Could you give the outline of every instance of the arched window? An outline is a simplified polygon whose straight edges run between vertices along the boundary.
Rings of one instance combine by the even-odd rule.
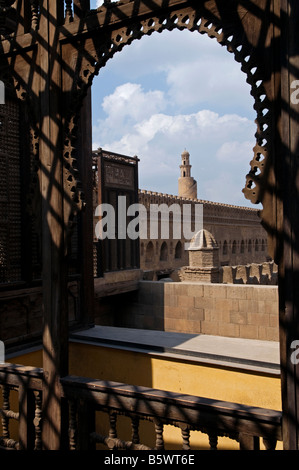
[[[248,242],[248,252],[251,253],[252,249],[252,244],[250,239]]]
[[[228,247],[226,239],[223,244],[223,255],[227,255],[228,253]]]
[[[265,244],[264,240],[262,240],[261,247],[261,251],[265,251]]]
[[[234,255],[237,251],[237,244],[235,240],[234,239],[232,246],[232,252]]]
[[[160,261],[167,261],[168,257],[168,247],[166,242],[163,242],[161,246],[160,253]]]
[[[243,253],[244,253],[245,249],[245,244],[243,239],[241,242],[240,252]]]
[[[182,257],[182,243],[179,241],[178,241],[175,248],[175,259],[181,259]]]
[[[255,242],[255,251],[258,252],[259,250],[259,244],[257,239]]]
[[[151,241],[147,244],[146,251],[146,259],[145,257],[146,262],[149,262],[153,260],[154,256],[154,246],[152,242]]]

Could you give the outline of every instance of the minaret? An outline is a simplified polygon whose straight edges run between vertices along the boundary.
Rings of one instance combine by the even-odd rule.
[[[181,175],[178,180],[178,196],[186,198],[197,199],[197,183],[191,175],[190,155],[188,151],[185,150],[181,155],[180,175]]]

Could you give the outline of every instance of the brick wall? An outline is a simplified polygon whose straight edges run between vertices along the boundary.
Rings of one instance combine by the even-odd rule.
[[[115,326],[142,328],[157,330],[174,331],[256,339],[263,340],[278,341],[278,290],[276,286],[244,285],[232,285],[201,283],[189,283],[141,281],[139,291],[122,299],[115,316]]]

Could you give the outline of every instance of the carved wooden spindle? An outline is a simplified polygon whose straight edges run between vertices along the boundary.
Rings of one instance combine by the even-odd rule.
[[[30,0],[31,6],[31,28],[34,32],[35,31],[38,29],[39,21],[39,4],[38,0]]]
[[[10,394],[10,390],[8,386],[3,385],[2,391],[3,405],[3,411],[7,411],[8,412],[10,408],[10,400],[9,402]],[[6,414],[2,414],[2,432],[3,438],[8,439],[9,439],[10,435],[9,430],[9,419],[7,415]]]
[[[72,0],[65,0],[65,19],[66,23],[68,23],[73,21],[73,13],[72,4]]]
[[[69,405],[69,446],[70,450],[76,450],[77,445],[77,404],[75,400],[70,400]]]
[[[181,428],[182,441],[183,441],[182,449],[185,450],[190,450],[190,430],[187,428]]]
[[[218,437],[217,434],[213,433],[214,434],[209,434],[209,440],[210,450],[217,450],[218,441]]]
[[[275,450],[277,442],[278,441],[274,438],[263,438],[263,442],[265,446],[266,450],[270,450],[271,451]]]
[[[134,444],[138,444],[140,443],[139,432],[139,418],[137,417],[133,417],[131,421],[132,425],[132,441]]]
[[[109,414],[109,420],[110,424],[109,433],[109,437],[113,439],[117,438],[117,430],[116,426],[117,422],[117,414],[112,412],[112,413]]]
[[[34,391],[35,401],[35,415],[34,419],[35,435],[35,450],[42,450],[42,441],[41,437],[42,433],[42,392],[40,391],[36,391],[35,393]]]
[[[156,422],[155,425],[156,438],[156,442],[155,449],[158,450],[164,450],[163,430],[163,424],[159,422]]]

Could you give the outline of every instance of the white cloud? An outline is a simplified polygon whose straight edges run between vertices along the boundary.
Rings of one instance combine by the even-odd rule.
[[[117,125],[128,117],[137,121],[145,117],[150,116],[154,113],[163,109],[166,105],[163,92],[159,91],[159,90],[144,92],[140,84],[132,83],[125,83],[115,89],[114,93],[104,98],[102,105],[104,112],[108,115],[108,119],[113,121],[114,125]]]
[[[231,55],[214,40],[196,33],[175,30],[143,37],[140,41],[135,41],[113,57],[101,71],[93,87],[93,148],[101,147],[129,155],[138,155],[140,159],[139,173],[140,188],[177,194],[177,179],[179,175],[180,154],[186,147],[191,156],[192,174],[198,181],[198,194],[200,198],[239,204],[248,204],[241,191],[249,168],[256,129],[252,98],[245,76]]]
[[[244,111],[251,112],[253,103],[252,98],[246,99],[250,91],[249,87],[245,79],[245,75],[240,73],[239,66],[231,57],[227,58],[220,49],[220,55],[215,58],[215,54],[208,55],[199,53],[193,61],[183,61],[178,64],[174,63],[169,63],[165,69],[167,76],[167,81],[169,88],[169,95],[174,103],[184,109],[188,106],[201,105],[207,106],[207,103],[215,109],[237,109],[241,107]],[[210,38],[206,39],[211,42]]]
[[[253,152],[253,148],[252,141],[242,141],[244,142],[236,141],[230,141],[222,144],[218,151],[217,150],[216,156],[217,160],[221,162],[232,162],[236,163],[245,161],[248,162],[248,155],[251,155]]]
[[[186,147],[191,154],[192,172],[193,176],[198,180],[199,198],[217,201],[222,196],[225,202],[245,203],[241,190],[252,156],[253,139],[256,125],[248,119],[234,114],[221,114],[207,110],[201,110],[195,113],[174,115],[154,111],[165,105],[165,98],[162,92],[155,90],[146,93],[139,85],[130,83],[115,89],[115,92],[104,99],[103,103],[107,118],[99,121],[93,132],[95,148],[100,146],[109,150],[129,155],[137,155],[140,159],[140,187],[153,190],[177,194],[177,181],[179,174],[180,154]],[[227,173],[223,173],[223,165],[218,163],[224,163]],[[233,176],[236,172],[238,167],[237,177]],[[224,193],[222,187],[226,187]]]

